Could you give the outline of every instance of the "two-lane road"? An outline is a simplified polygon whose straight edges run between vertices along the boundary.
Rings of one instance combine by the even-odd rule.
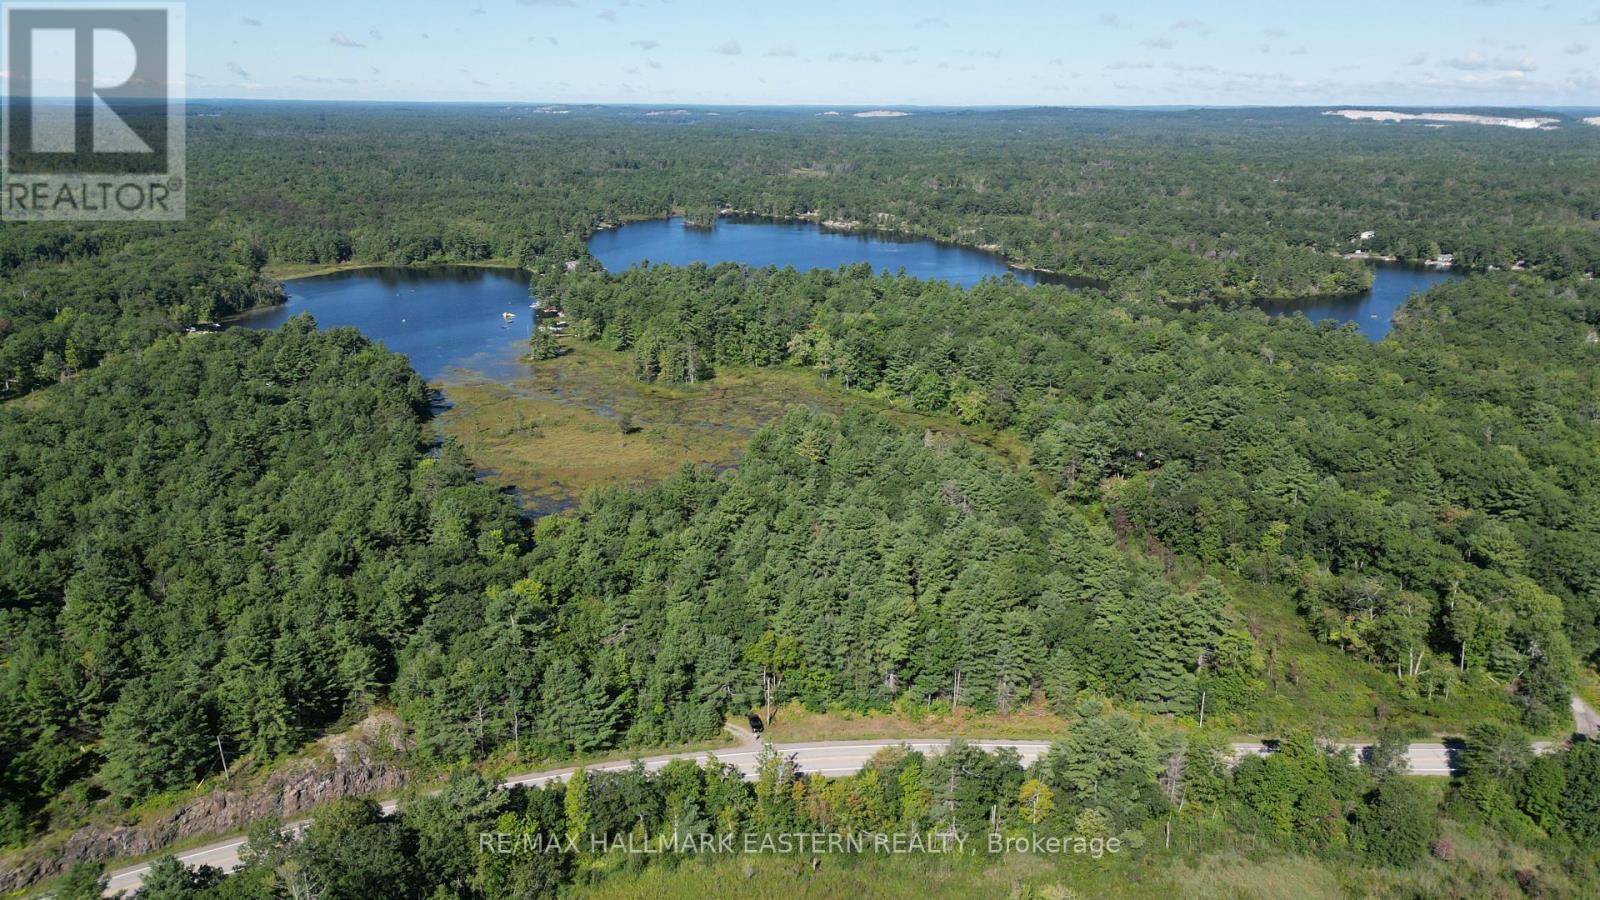
[[[903,740],[887,739],[868,741],[828,741],[773,745],[776,751],[795,760],[802,772],[829,775],[845,775],[859,772],[880,749],[903,746],[929,754],[945,751],[951,740],[916,738]],[[692,759],[703,766],[713,755],[719,762],[737,767],[749,780],[755,778],[761,748],[748,733],[730,728],[741,740],[741,746],[724,750],[674,753],[645,757],[640,760],[647,771],[656,771],[675,760]],[[179,861],[191,867],[210,866],[230,872],[240,866],[239,851],[246,841],[241,837],[234,837],[176,855]],[[1412,774],[1443,777],[1452,774],[1453,752],[1442,743],[1419,743],[1410,745],[1407,756]],[[1025,765],[1034,762],[1049,749],[1049,741],[970,739],[967,743],[989,752],[1007,747],[1017,751]],[[578,767],[562,767],[513,776],[501,783],[505,787],[542,785],[566,780]],[[148,863],[115,871],[110,876],[109,892],[139,888]],[[1261,743],[1234,743],[1235,757],[1266,754],[1273,748]],[[590,772],[621,771],[633,766],[632,760],[584,766]],[[1359,759],[1369,745],[1355,743],[1342,745],[1353,749]],[[395,812],[399,803],[391,800],[380,804],[385,813]],[[296,831],[304,827],[304,820],[289,823],[287,827]],[[1537,744],[1536,751],[1545,753],[1550,744]]]

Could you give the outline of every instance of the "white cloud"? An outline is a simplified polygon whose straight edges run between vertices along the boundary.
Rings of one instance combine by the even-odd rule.
[[[1461,71],[1488,71],[1524,73],[1537,71],[1537,62],[1529,58],[1515,59],[1504,57],[1486,57],[1479,54],[1472,55],[1444,60],[1441,65]]]
[[[349,37],[342,31],[336,31],[329,39],[332,44],[343,47],[350,48],[364,48],[365,45],[354,40]]]
[[[714,52],[722,55],[733,56],[742,54],[742,46],[736,41],[729,40],[712,48]]]

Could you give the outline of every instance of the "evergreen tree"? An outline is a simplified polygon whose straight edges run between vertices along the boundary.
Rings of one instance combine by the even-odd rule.
[[[1566,755],[1563,765],[1566,771],[1565,786],[1561,808],[1561,819],[1567,833],[1577,842],[1592,842],[1600,838],[1600,747],[1590,741],[1575,745]]]
[[[572,659],[560,658],[551,663],[541,678],[539,712],[544,740],[552,746],[584,753],[608,746],[615,740],[622,707],[620,699],[613,697],[603,678],[598,675],[585,676]]]
[[[1368,855],[1388,865],[1399,867],[1408,866],[1423,858],[1438,832],[1438,810],[1436,805],[1416,782],[1406,778],[1391,778],[1382,782],[1366,803],[1358,810],[1357,817],[1362,833],[1363,846]]]
[[[529,358],[535,361],[547,361],[557,358],[561,352],[559,336],[545,323],[537,321],[529,341]]]
[[[122,798],[137,798],[151,793],[192,784],[198,774],[217,762],[215,738],[200,700],[172,687],[161,688],[151,679],[139,679],[128,684],[104,723],[103,744],[106,763],[100,775],[109,790]]]

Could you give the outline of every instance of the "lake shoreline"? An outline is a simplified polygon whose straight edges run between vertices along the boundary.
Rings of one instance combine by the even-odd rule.
[[[779,215],[750,210],[725,208],[718,213],[717,219],[746,220],[774,223],[809,223],[826,232],[871,235],[893,235],[929,241],[946,247],[980,252],[994,257],[1008,268],[1025,273],[1103,286],[1109,283],[1088,273],[1078,274],[1043,268],[1006,254],[998,244],[972,244],[903,227],[888,228],[851,220],[822,219],[820,213],[807,213],[796,215]],[[686,217],[685,210],[675,209],[661,215],[624,217],[620,222],[603,222],[596,225],[595,230],[584,238],[586,244],[603,232],[614,231],[630,224],[664,222]],[[704,225],[686,226],[705,229],[715,227]]]
[[[906,228],[888,228],[851,220],[822,219],[821,214],[779,215],[726,208],[719,212],[718,219],[737,225],[781,225],[804,224],[816,227],[820,233],[876,238],[893,243],[927,242],[941,249],[981,254],[1012,273],[1033,278],[1036,285],[1064,286],[1074,290],[1086,288],[1105,290],[1110,283],[1091,275],[1047,269],[1009,256],[999,250],[997,244],[971,244]],[[586,246],[602,235],[619,231],[629,225],[667,223],[683,219],[685,228],[708,232],[714,230],[714,226],[690,225],[682,211],[674,210],[662,215],[625,217],[620,221],[599,223],[585,239]],[[913,276],[943,281],[937,276]],[[1009,272],[1001,271],[994,274],[999,277]],[[971,286],[956,284],[964,290]],[[832,270],[838,266],[820,266]]]
[[[290,263],[268,264],[261,269],[261,275],[280,282],[378,268],[413,269],[425,269],[440,266],[495,269],[517,269],[527,271],[522,264],[506,259],[490,259],[471,261],[456,261],[444,260],[407,263],[360,261],[349,261],[338,263],[318,263],[306,264]]]
[[[998,243],[969,243],[905,227],[886,227],[853,220],[823,219],[820,213],[781,215],[726,207],[718,212],[718,220],[727,219],[734,224],[801,223],[813,225],[824,232],[870,236],[889,236],[928,241],[942,247],[978,252],[992,257],[1011,270],[1038,278],[1040,283],[1106,291],[1111,287],[1111,281],[1081,269],[1067,270],[1051,269],[1008,255]],[[683,219],[686,227],[712,231],[713,225],[689,224],[684,210],[675,208],[661,215],[626,216],[617,221],[600,222],[584,239],[586,246],[601,234],[616,231],[632,224],[670,222],[675,219]],[[1287,297],[1225,298],[1209,301],[1193,301],[1196,306],[1217,302],[1236,303],[1313,303],[1355,299],[1372,291],[1370,285],[1366,290],[1344,293],[1304,293]],[[1397,258],[1375,256],[1360,258],[1334,253],[1337,257],[1348,260],[1374,263],[1376,267],[1390,265],[1403,268],[1427,268],[1423,262],[1414,263]]]
[[[228,319],[226,325],[251,329],[276,328],[297,314],[311,313],[320,328],[351,326],[406,357],[424,381],[434,382],[447,368],[464,364],[487,372],[514,373],[516,356],[524,348],[532,323],[528,273],[520,267],[502,265],[434,263],[414,266],[360,265],[284,281],[286,302],[258,307]]]
[[[260,271],[261,275],[276,282],[281,286],[290,281],[378,269],[424,270],[439,267],[454,267],[480,269],[530,271],[519,263],[504,258],[475,261],[436,261],[404,264],[379,262],[349,261],[341,263],[293,264],[266,264]],[[225,326],[237,325],[253,317],[280,309],[290,301],[286,290],[282,301],[254,306],[219,319],[218,324]]]

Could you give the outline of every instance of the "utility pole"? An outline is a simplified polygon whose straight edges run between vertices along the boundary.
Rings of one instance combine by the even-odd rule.
[[[1206,701],[1206,692],[1202,691],[1199,714],[1199,726],[1202,730],[1204,727],[1204,721]]]
[[[225,779],[231,780],[231,776],[219,733],[216,740],[218,750],[225,773]]]

